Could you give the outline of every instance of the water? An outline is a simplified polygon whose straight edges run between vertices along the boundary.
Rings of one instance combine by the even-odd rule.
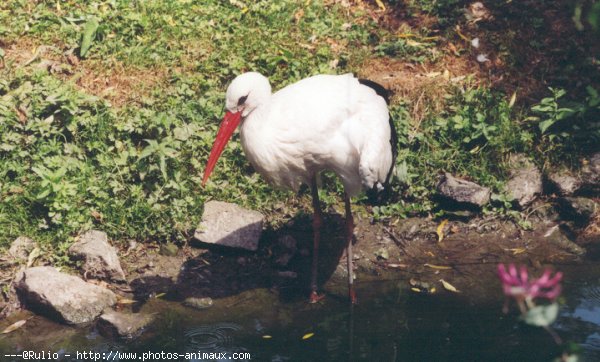
[[[34,351],[33,361],[58,355],[62,361],[83,361],[102,355],[105,359],[126,361],[132,358],[115,358],[114,353],[136,353],[136,360],[165,360],[176,352],[184,358],[187,352],[189,361],[228,360],[234,357],[249,357],[238,360],[267,361],[550,361],[560,355],[560,350],[546,331],[519,323],[517,313],[502,314],[503,300],[498,281],[487,281],[487,294],[476,288],[457,294],[441,291],[432,295],[419,294],[410,290],[407,280],[403,279],[358,284],[359,305],[351,307],[343,297],[328,295],[323,303],[311,305],[302,300],[284,301],[278,294],[265,289],[250,290],[235,296],[216,300],[212,308],[200,311],[189,309],[176,302],[153,300],[140,307],[142,312],[155,313],[156,321],[141,337],[133,341],[111,341],[100,336],[93,326],[81,329],[60,326],[39,317],[32,318],[19,330],[0,338],[1,355]],[[564,296],[559,317],[554,327],[562,339],[580,344],[582,360],[600,361],[600,268],[596,265],[558,266],[565,273]],[[3,357],[2,361],[22,361],[23,357]],[[198,352],[213,353],[214,359],[203,358]]]

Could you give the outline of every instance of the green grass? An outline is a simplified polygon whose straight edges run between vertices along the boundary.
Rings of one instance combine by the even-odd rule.
[[[204,202],[209,199],[229,200],[255,209],[268,210],[291,193],[271,189],[249,166],[237,141],[229,143],[207,188],[200,188],[200,179],[223,109],[225,87],[235,75],[251,69],[267,74],[276,89],[312,74],[357,72],[365,57],[393,57],[416,65],[439,62],[441,53],[435,43],[398,38],[392,31],[375,23],[365,9],[312,1],[141,1],[69,2],[10,0],[0,4],[0,246],[6,246],[18,235],[29,235],[43,244],[51,258],[61,261],[67,246],[80,231],[92,228],[104,230],[115,240],[187,241],[201,216]],[[555,108],[518,108],[510,104],[510,95],[469,81],[446,87],[443,98],[424,100],[441,104],[442,112],[429,106],[418,126],[411,117],[412,104],[398,96],[390,107],[399,132],[400,151],[391,204],[376,209],[376,216],[431,213],[438,206],[433,198],[438,172],[442,170],[466,176],[499,192],[508,173],[504,161],[510,152],[532,153],[544,164],[547,150],[557,150],[559,157],[574,150],[560,146],[581,131],[560,127],[574,116],[579,126],[596,114],[598,103],[593,91],[577,112],[557,115]],[[159,75],[151,79],[136,78],[141,84],[130,84],[131,95],[119,90],[114,98],[76,86],[82,78],[108,73],[113,69]],[[51,46],[28,66],[9,57],[9,46],[38,47]],[[442,16],[443,10],[455,6],[455,0],[432,4],[421,0],[410,2],[410,11]],[[341,190],[334,177],[325,177],[324,202],[333,204]],[[61,63],[57,70],[39,69],[40,60],[48,57]],[[439,22],[458,21],[460,12],[455,9]],[[81,58],[78,65],[66,62],[69,53]],[[430,29],[418,29],[415,33],[430,35]],[[540,125],[552,122],[542,133]]]

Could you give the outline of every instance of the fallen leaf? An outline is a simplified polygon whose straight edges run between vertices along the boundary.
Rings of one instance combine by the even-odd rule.
[[[384,11],[386,10],[386,8],[382,1],[380,0],[375,0],[380,9]]]
[[[465,41],[469,42],[470,40],[463,34],[462,33],[459,26],[457,25],[455,29],[456,33],[460,36],[459,37]]]
[[[420,293],[421,291],[419,288],[413,287],[410,289],[414,292],[416,292]]]
[[[491,60],[487,57],[487,54],[479,54],[478,56],[477,54],[476,60],[481,63],[483,63]]]
[[[31,267],[34,263],[37,258],[41,255],[41,249],[37,247],[35,247],[30,253],[28,257],[27,266],[27,267]]]
[[[443,240],[444,236],[443,230],[447,223],[448,223],[448,219],[444,219],[438,226],[436,230],[436,233],[438,237],[438,242],[440,242]]]
[[[300,9],[294,14],[294,18],[296,22],[299,22],[305,14],[303,9]]]
[[[517,91],[514,91],[510,99],[510,100],[508,105],[510,109],[511,108],[514,106],[516,99],[517,95]]]
[[[407,39],[406,42],[407,45],[414,47],[421,47],[423,44],[419,42],[409,39]]]
[[[438,76],[442,74],[441,72],[431,72],[426,74],[426,77],[431,78],[437,77]]]
[[[401,33],[396,35],[400,38],[404,38],[415,37],[415,34],[409,33]]]
[[[6,328],[0,333],[2,334],[7,334],[12,332],[18,329],[24,325],[27,321],[27,319],[23,319],[25,320],[20,320],[12,324]]]
[[[166,293],[162,292],[164,293],[160,293],[155,296],[155,298],[160,298],[166,295]]]
[[[459,290],[458,290],[451,284],[447,282],[443,279],[440,279],[440,281],[446,290],[448,290],[455,293],[459,293]]]
[[[425,263],[424,266],[434,269],[443,270],[448,270],[452,269],[452,267],[446,266],[432,265],[434,264]]]
[[[270,339],[273,337],[270,335],[263,335],[262,338],[265,339]]]
[[[516,255],[526,252],[526,249],[524,248],[512,248],[508,249],[505,249],[512,252],[514,254],[512,255]]]
[[[302,340],[305,340],[310,338],[314,336],[314,333],[313,332],[305,334],[302,338]]]
[[[138,301],[130,299],[124,298],[123,299],[119,299],[117,302],[117,304],[125,305],[128,304],[134,304],[138,302]]]
[[[448,47],[450,50],[454,55],[459,56],[460,54],[458,50],[454,44],[452,43],[448,43]]]

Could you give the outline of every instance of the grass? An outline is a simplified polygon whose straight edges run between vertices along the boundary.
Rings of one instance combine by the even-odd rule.
[[[447,56],[443,48],[456,37],[452,25],[463,20],[455,1],[409,1],[408,11],[414,18],[425,14],[439,18],[435,28],[414,26],[414,37],[402,35],[372,14],[384,14],[375,4],[309,1],[165,1],[37,2],[10,0],[0,4],[0,246],[6,246],[18,235],[28,235],[41,243],[55,261],[61,261],[68,246],[80,231],[92,228],[104,230],[116,241],[136,240],[181,241],[189,239],[202,214],[203,203],[210,198],[228,200],[268,212],[283,199],[293,197],[290,193],[271,189],[249,166],[237,141],[229,144],[208,187],[200,188],[200,177],[223,109],[224,89],[235,75],[252,69],[268,75],[275,89],[317,73],[360,72],[365,61],[374,58],[394,58],[414,67],[446,67]],[[408,96],[396,96],[390,108],[399,131],[400,147],[392,203],[375,210],[377,216],[420,214],[435,211],[434,187],[439,170],[466,176],[499,192],[508,174],[504,162],[508,153],[523,152],[537,155],[539,164],[545,164],[547,150],[556,150],[552,162],[563,162],[567,154],[582,154],[581,147],[563,148],[583,130],[598,132],[589,121],[599,108],[593,89],[585,100],[569,99],[569,93],[556,101],[557,106],[548,108],[541,95],[531,103],[510,102],[511,92],[493,88],[489,82],[468,78],[456,83],[446,82],[425,93],[421,103]],[[340,187],[333,177],[325,177],[324,201],[333,203]],[[558,114],[558,109],[570,107],[576,111]]]

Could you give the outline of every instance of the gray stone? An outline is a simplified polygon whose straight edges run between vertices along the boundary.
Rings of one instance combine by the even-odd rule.
[[[178,252],[178,247],[173,243],[161,243],[159,248],[159,252],[161,255],[168,256],[176,256]]]
[[[30,252],[35,248],[36,244],[33,240],[29,238],[24,236],[20,236],[12,242],[11,246],[8,252],[13,258],[18,259],[27,260]]]
[[[600,152],[594,154],[589,158],[584,160],[584,163],[582,169],[582,180],[586,188],[598,191],[600,190]]]
[[[565,197],[558,200],[561,210],[561,214],[565,215],[577,221],[587,222],[595,213],[598,209],[598,206],[594,200],[582,197]]]
[[[581,188],[582,184],[582,180],[578,177],[575,176],[566,170],[556,172],[552,172],[547,176],[556,189],[560,195],[567,196],[573,195],[577,191]]]
[[[104,309],[115,304],[117,299],[114,293],[107,289],[84,281],[78,277],[60,272],[53,267],[43,266],[26,269],[16,277],[15,286],[21,302],[31,309],[58,321],[70,324],[77,324],[90,322],[100,315]]]
[[[490,199],[491,192],[489,188],[483,187],[473,182],[454,177],[454,176],[448,173],[445,173],[440,180],[437,186],[437,191],[445,197],[460,203],[465,203],[475,205],[480,207],[488,203]]]
[[[199,298],[193,297],[188,297],[190,298],[186,298],[183,302],[184,305],[189,307],[201,310],[210,308],[213,304],[213,302],[212,298],[208,297]]]
[[[100,231],[92,230],[81,235],[78,241],[69,248],[69,255],[76,260],[84,260],[83,269],[86,277],[119,281],[125,281],[125,276],[121,266],[116,249],[109,244],[106,233]]]
[[[558,225],[552,227],[546,232],[544,236],[548,242],[555,245],[564,250],[576,255],[582,255],[586,253],[586,250],[569,239],[560,229]]]
[[[100,316],[97,325],[100,334],[107,338],[115,338],[117,337],[131,339],[139,336],[143,331],[154,319],[151,315],[139,313],[124,313],[111,310],[108,310]]]
[[[225,246],[245,249],[253,251],[257,250],[264,220],[264,216],[259,212],[245,209],[234,204],[217,201],[210,201],[204,205],[204,213],[199,227],[195,232],[194,237],[201,242]]]
[[[517,202],[520,207],[525,207],[535,200],[536,196],[542,193],[542,175],[541,173],[531,160],[522,155],[512,155],[509,161],[511,172],[510,178],[506,185],[505,192]]]
[[[293,236],[289,235],[283,235],[278,238],[277,243],[273,251],[276,258],[275,261],[276,264],[283,267],[287,266],[289,262],[293,257],[297,251],[297,242]]]

